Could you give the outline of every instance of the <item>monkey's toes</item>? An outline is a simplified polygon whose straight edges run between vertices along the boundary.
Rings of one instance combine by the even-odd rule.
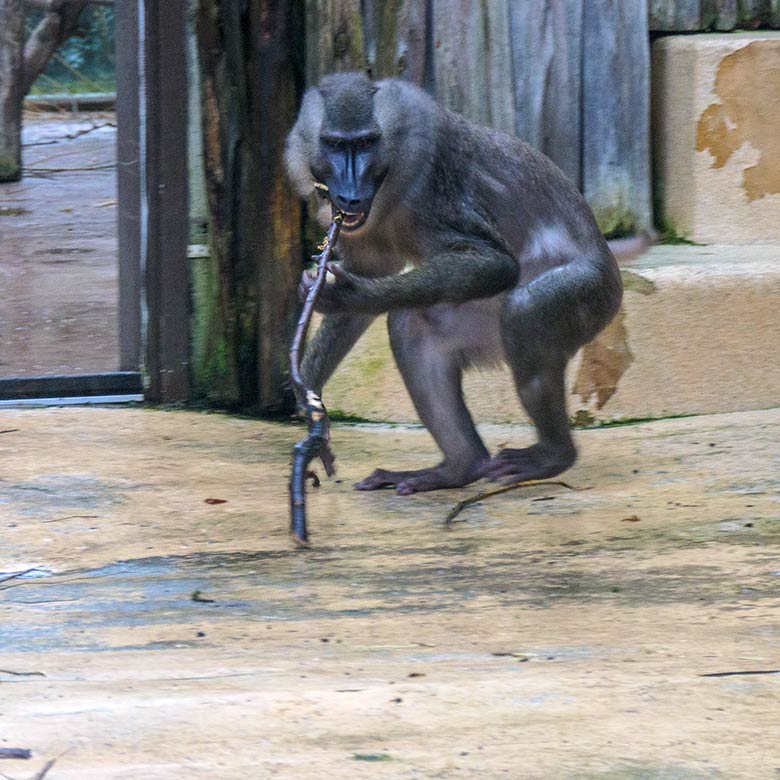
[[[367,477],[360,481],[353,484],[354,489],[362,491],[370,491],[380,489],[394,487],[400,477],[394,478],[393,473],[382,469],[377,469]]]
[[[523,449],[504,449],[491,460],[485,475],[488,479],[505,484],[511,484],[515,482],[545,479],[558,475],[570,467],[574,462],[576,454],[573,448],[566,448],[555,449],[537,444]]]

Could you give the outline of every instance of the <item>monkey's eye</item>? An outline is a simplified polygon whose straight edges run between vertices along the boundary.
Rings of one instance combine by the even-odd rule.
[[[324,137],[320,139],[322,144],[328,151],[340,152],[345,150],[347,146],[347,142],[343,139],[328,137]]]
[[[357,138],[354,143],[354,147],[356,151],[364,151],[370,149],[375,143],[376,139],[372,137]]]

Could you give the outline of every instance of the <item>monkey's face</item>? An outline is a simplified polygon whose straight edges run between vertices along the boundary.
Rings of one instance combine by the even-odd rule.
[[[375,196],[386,174],[386,169],[381,160],[381,134],[375,129],[343,132],[330,129],[321,131],[319,142],[319,152],[311,173],[322,186],[316,187],[321,195],[329,199],[334,210],[343,214],[341,229],[347,232],[357,231],[366,223]]]

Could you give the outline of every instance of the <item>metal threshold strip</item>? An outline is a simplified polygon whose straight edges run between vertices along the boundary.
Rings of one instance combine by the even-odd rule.
[[[113,373],[43,377],[24,377],[0,379],[0,407],[18,406],[89,404],[124,403],[134,401],[143,401],[141,373],[137,372],[111,372]]]

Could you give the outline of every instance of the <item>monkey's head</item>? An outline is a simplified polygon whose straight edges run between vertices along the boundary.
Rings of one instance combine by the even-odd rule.
[[[289,174],[301,193],[305,195],[315,188],[323,198],[328,199],[333,210],[343,213],[342,232],[358,231],[367,221],[374,199],[389,169],[383,162],[383,143],[382,130],[376,117],[374,99],[377,88],[367,76],[359,73],[341,73],[324,77],[318,87],[306,92],[298,120],[288,140],[286,159]]]

